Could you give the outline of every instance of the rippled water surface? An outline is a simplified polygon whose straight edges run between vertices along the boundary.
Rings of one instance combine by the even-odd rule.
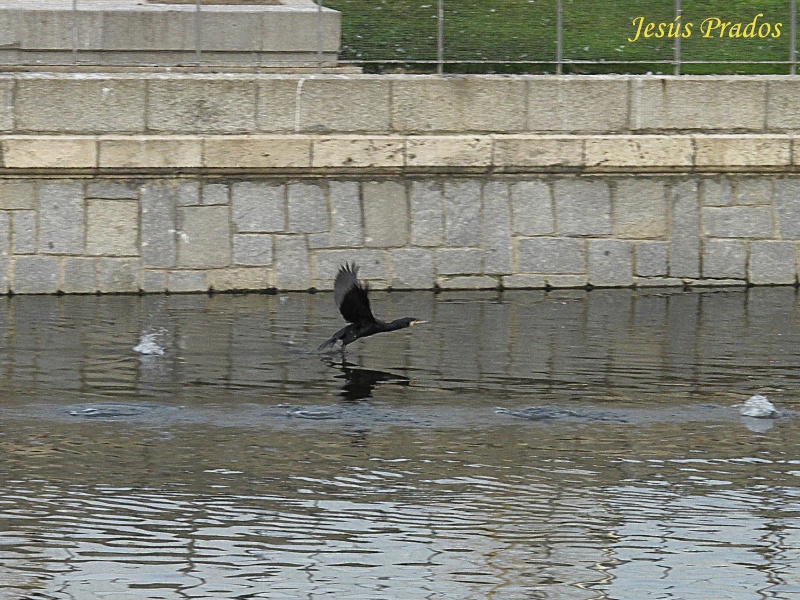
[[[381,317],[416,316],[429,324],[356,342],[342,355],[318,355],[313,350],[341,325],[330,294],[180,296],[20,297],[0,299],[0,599],[345,598],[384,599],[713,599],[800,598],[800,303],[792,287],[727,291],[661,292],[375,293],[372,307]],[[757,392],[766,395],[780,410],[775,419],[741,417],[737,406]]]

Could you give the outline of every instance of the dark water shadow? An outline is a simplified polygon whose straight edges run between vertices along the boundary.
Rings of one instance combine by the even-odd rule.
[[[373,398],[373,392],[378,386],[387,384],[401,386],[409,386],[412,380],[404,375],[381,370],[364,368],[348,361],[342,356],[340,361],[330,358],[326,359],[326,364],[340,372],[333,377],[342,382],[341,388],[338,394],[344,401],[353,402]]]

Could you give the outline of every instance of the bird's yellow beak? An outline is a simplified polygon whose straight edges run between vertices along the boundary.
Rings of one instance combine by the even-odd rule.
[[[410,326],[415,326],[413,325],[427,323],[427,321],[421,320],[415,320],[410,323]]]

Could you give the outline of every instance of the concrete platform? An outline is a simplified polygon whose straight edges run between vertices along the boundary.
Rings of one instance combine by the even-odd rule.
[[[180,66],[200,65],[275,67],[335,67],[340,43],[340,12],[319,6],[311,0],[231,0],[232,4],[223,4],[218,0],[204,3],[198,11],[195,0],[166,0],[161,2],[133,0],[0,0],[0,68],[23,65],[38,66],[102,65],[111,67]]]

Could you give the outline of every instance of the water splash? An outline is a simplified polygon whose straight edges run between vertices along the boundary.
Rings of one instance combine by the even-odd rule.
[[[163,356],[166,348],[159,343],[159,338],[167,331],[162,328],[155,332],[147,333],[143,333],[139,342],[133,349],[136,352],[142,355],[148,355]]]
[[[758,418],[776,418],[778,412],[775,406],[765,396],[757,394],[750,397],[740,408],[740,413],[742,416]]]

